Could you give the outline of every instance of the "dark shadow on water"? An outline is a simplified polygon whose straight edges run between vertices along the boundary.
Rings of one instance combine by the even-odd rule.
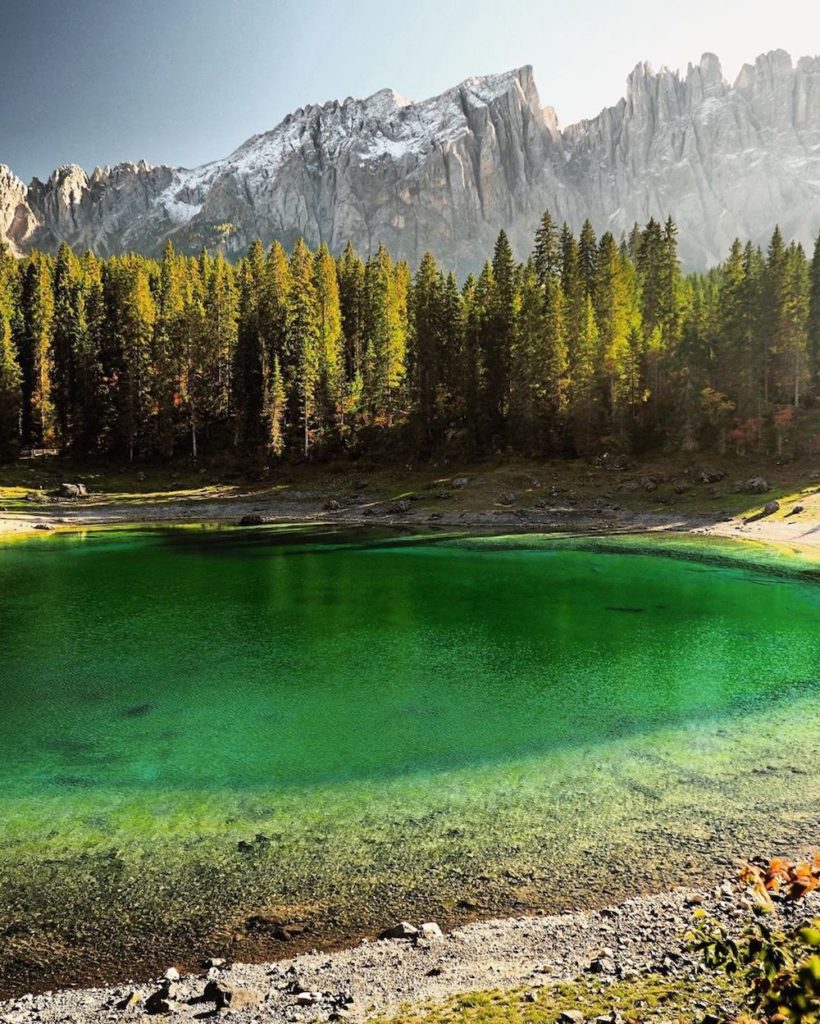
[[[123,708],[119,713],[121,717],[131,719],[145,717],[151,714],[157,707],[149,702]]]

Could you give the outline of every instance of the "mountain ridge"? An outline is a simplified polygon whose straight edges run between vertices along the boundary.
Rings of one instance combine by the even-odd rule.
[[[349,240],[367,254],[379,241],[414,264],[426,249],[463,274],[479,267],[500,228],[506,229],[519,256],[527,252],[538,217],[547,208],[577,229],[588,216],[598,231],[627,232],[634,222],[672,215],[680,226],[681,256],[688,267],[703,268],[721,259],[735,235],[763,242],[778,221],[786,234],[808,245],[820,229],[820,57],[802,57],[795,64],[785,51],[773,50],[744,65],[732,85],[724,77],[719,59],[709,52],[684,72],[638,63],[627,78],[625,96],[596,116],[561,129],[554,108],[542,106],[530,65],[495,75],[475,76],[434,97],[416,103],[387,88],[362,99],[347,98],[298,108],[271,130],[250,137],[225,158],[191,169],[138,162],[97,168],[89,175],[75,164],[60,165],[44,183],[35,178],[28,186],[0,163],[0,233],[20,255],[35,246],[52,252],[62,242],[106,256],[131,249],[155,256],[169,239],[183,251],[195,252],[204,245],[238,255],[254,237],[291,244],[301,235],[313,246],[326,242],[336,252]]]

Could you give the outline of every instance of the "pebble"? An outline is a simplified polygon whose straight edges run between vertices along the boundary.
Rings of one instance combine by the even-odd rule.
[[[598,963],[597,987],[604,991],[614,977],[631,978],[659,968],[670,978],[700,976],[704,967],[682,939],[696,905],[727,922],[742,896],[730,883],[731,900],[725,887],[700,894],[685,892],[627,900],[610,914],[582,913],[480,922],[458,928],[433,946],[423,926],[399,921],[402,942],[371,942],[334,953],[307,954],[266,965],[231,964],[228,984],[218,968],[226,966],[219,957],[206,960],[208,977],[165,978],[149,997],[157,1011],[185,1024],[201,1018],[206,1000],[216,1004],[217,1011],[245,1009],[248,1022],[263,1005],[266,1024],[346,1018],[348,1012],[357,1019],[372,1008],[381,1016],[393,1015],[405,1001],[421,1002],[484,988],[522,990],[521,1000],[528,1002],[540,983],[571,980]],[[148,1010],[147,1000],[138,986],[103,989],[66,991],[0,1003],[0,1020],[18,1024],[63,1024],[70,1019],[90,1022],[129,1019]],[[808,896],[797,908],[778,908],[798,920],[820,914],[820,893]],[[582,1024],[585,1015],[571,1009],[560,1016],[560,1024]],[[620,1024],[618,1016],[600,1015],[593,1024]],[[617,917],[617,931],[605,925]]]

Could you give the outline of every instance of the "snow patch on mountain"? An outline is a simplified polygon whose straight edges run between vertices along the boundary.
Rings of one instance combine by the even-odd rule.
[[[526,252],[541,212],[547,207],[577,228],[587,216],[598,230],[628,231],[634,222],[673,214],[679,225],[682,255],[689,266],[703,267],[722,257],[736,233],[764,242],[776,222],[807,245],[820,230],[820,57],[803,57],[795,65],[785,51],[772,51],[743,66],[733,85],[725,81],[718,57],[708,53],[681,73],[640,62],[628,77],[625,97],[593,118],[561,130],[554,109],[541,106],[531,67],[469,79],[431,99],[414,102],[387,88],[365,98],[308,105],[294,112],[272,130],[252,137],[225,158],[195,169],[153,167],[143,162],[95,169],[90,177],[73,164],[58,168],[45,183],[35,180],[27,187],[6,168],[0,167],[0,234],[20,253],[36,245],[53,251],[62,241],[106,255],[131,248],[156,255],[169,238],[187,252],[209,243],[240,254],[254,237],[292,244],[301,234],[312,246],[324,241],[337,251],[349,240],[366,253],[382,241],[401,257],[416,263],[426,249],[461,272],[477,269],[503,226],[521,256]]]

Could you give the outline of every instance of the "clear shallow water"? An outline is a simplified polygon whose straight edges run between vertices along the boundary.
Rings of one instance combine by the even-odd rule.
[[[646,884],[678,880],[695,859],[737,855],[745,843],[816,840],[820,787],[820,589],[811,579],[662,555],[658,544],[625,553],[586,549],[580,543],[530,540],[524,545],[274,530],[238,531],[166,529],[69,534],[0,548],[0,707],[0,880],[11,894],[5,913],[15,923],[36,913],[44,933],[64,930],[72,913],[87,916],[89,933],[66,958],[112,967],[99,950],[121,901],[135,907],[130,959],[150,927],[155,947],[193,901],[202,918],[192,942],[215,934],[214,914],[228,907],[239,923],[247,906],[294,907],[321,932],[351,932],[405,901],[438,899],[444,909],[480,890],[493,907],[547,905],[590,856],[612,891],[626,858],[647,857]],[[151,895],[170,886],[185,898],[157,925]],[[236,844],[265,835],[250,859]]]

